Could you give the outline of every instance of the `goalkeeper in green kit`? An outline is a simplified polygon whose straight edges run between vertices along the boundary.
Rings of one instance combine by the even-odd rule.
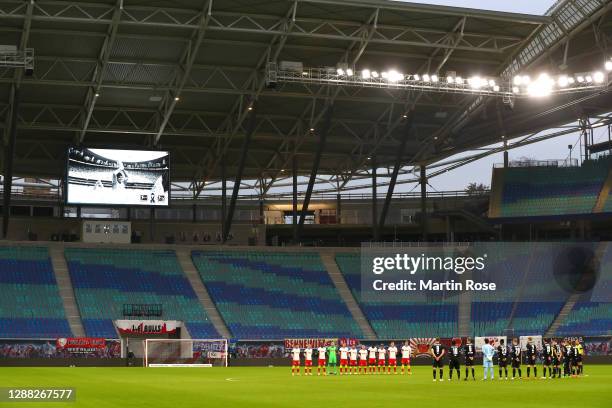
[[[327,347],[328,357],[329,374],[331,374],[331,369],[333,366],[334,372],[334,374],[337,375],[337,354],[336,356],[337,348],[334,341],[332,341],[330,345]]]

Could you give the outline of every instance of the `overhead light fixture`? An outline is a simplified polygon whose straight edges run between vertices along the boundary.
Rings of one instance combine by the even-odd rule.
[[[354,73],[352,69],[351,70],[350,68],[346,70],[346,74],[349,76],[353,76]]]
[[[455,79],[451,76],[447,76],[446,80],[448,84],[453,84],[455,81]]]
[[[536,80],[531,82],[528,87],[527,90],[529,96],[538,97],[544,97],[548,96],[552,93],[555,82],[548,74],[542,73]]]
[[[439,77],[438,76],[434,74],[434,75],[431,76],[431,80],[433,83],[437,83],[439,81]]]
[[[370,79],[371,75],[371,71],[367,69],[363,69],[365,70],[362,70],[361,75],[363,79]]]
[[[338,68],[336,72],[337,72],[337,75],[342,76],[344,75],[344,70],[342,68]]]
[[[177,96],[173,99],[178,102],[179,100],[180,102],[180,97]]]
[[[587,75],[585,78],[586,82],[590,83],[593,82],[593,77],[591,75]]]
[[[387,79],[391,82],[399,82],[404,80],[404,75],[401,73],[395,70],[392,70],[387,73]]]
[[[608,71],[612,71],[612,60],[607,60],[609,61],[606,61],[605,65],[605,69]]]
[[[97,91],[94,95],[97,99],[100,95]]]
[[[471,88],[476,89],[482,88],[483,82],[480,76],[472,76],[468,81],[469,84]]]
[[[455,79],[456,84],[461,85],[463,85],[464,81],[462,77],[461,76],[457,76]]]
[[[584,83],[585,81],[585,80],[584,76],[580,75],[578,75],[577,78],[578,83]]]
[[[416,74],[413,76],[413,77],[415,81],[419,81],[421,80],[420,75]]]
[[[596,71],[598,72],[593,73],[593,79],[595,82],[596,83],[603,83],[605,79],[604,73],[600,71]]]
[[[563,75],[559,77],[557,82],[558,82],[559,87],[563,88],[568,86],[569,82],[569,80],[567,76],[565,75]]]
[[[424,80],[422,81],[429,82],[430,82],[430,78],[431,79],[429,75],[430,74],[424,74],[422,78]]]
[[[379,77],[379,73],[376,71],[372,71],[371,74],[373,78],[377,78]]]

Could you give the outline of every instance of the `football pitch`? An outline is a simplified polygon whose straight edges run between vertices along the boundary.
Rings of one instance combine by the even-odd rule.
[[[120,407],[180,408],[191,407],[348,407],[447,407],[451,408],[472,407],[522,408],[569,407],[610,407],[612,399],[612,366],[586,366],[585,370],[586,377],[548,380],[481,381],[481,368],[477,367],[477,380],[448,382],[446,369],[444,382],[433,382],[430,367],[415,367],[413,376],[387,375],[361,376],[291,376],[289,367],[262,368],[62,368],[0,368],[0,387],[53,387],[58,388],[71,387],[76,390],[76,402],[49,403],[33,402],[0,403],[0,407]]]

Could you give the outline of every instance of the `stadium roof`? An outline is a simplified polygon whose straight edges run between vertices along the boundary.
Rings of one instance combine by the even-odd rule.
[[[392,164],[405,129],[402,125],[404,112],[414,107],[414,130],[409,136],[404,163],[434,162],[452,154],[525,134],[572,121],[584,115],[597,115],[610,111],[610,94],[584,94],[516,102],[513,110],[495,98],[418,91],[281,83],[274,87],[266,86],[265,71],[268,61],[299,61],[306,67],[334,66],[343,61],[361,68],[384,69],[396,67],[406,72],[456,72],[460,75],[511,75],[543,68],[552,73],[590,71],[602,66],[612,33],[611,2],[607,0],[559,1],[546,16],[539,16],[378,0],[298,0],[254,1],[250,0],[70,1],[40,0],[30,1],[0,0],[0,44],[35,49],[35,71],[28,77],[20,70],[0,68],[0,117],[6,136],[10,127],[13,87],[19,87],[18,133],[15,174],[62,177],[66,147],[78,143],[91,147],[162,148],[172,151],[174,180],[198,181],[219,179],[221,157],[227,157],[229,178],[235,174],[245,136],[247,105],[257,100],[257,123],[247,156],[244,178],[256,180],[264,190],[282,177],[296,153],[300,174],[309,175],[319,138],[309,130],[320,126],[326,102],[334,101],[332,124],[318,173],[333,175],[340,186],[369,167],[368,158],[375,154],[382,167]]]

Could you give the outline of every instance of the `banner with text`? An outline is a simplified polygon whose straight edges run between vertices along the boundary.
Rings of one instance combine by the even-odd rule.
[[[146,320],[116,320],[115,324],[120,334],[133,334],[140,335],[144,334],[153,335],[174,334],[181,325],[181,322],[177,321]]]
[[[56,341],[56,348],[62,350],[66,350],[72,353],[79,354],[96,352],[98,350],[104,349],[106,346],[106,340],[103,338],[95,338],[83,337],[81,338],[58,338]]]

